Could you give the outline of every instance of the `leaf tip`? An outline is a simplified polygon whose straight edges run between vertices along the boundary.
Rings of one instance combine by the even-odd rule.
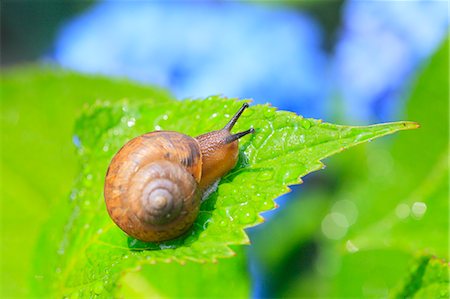
[[[420,123],[412,121],[406,121],[402,123],[404,124],[402,125],[406,128],[404,129],[417,129],[421,127]]]

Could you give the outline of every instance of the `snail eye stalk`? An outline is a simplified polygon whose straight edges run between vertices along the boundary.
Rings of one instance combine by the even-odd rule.
[[[248,103],[244,103],[240,109],[237,112],[225,126],[223,129],[228,131],[232,131],[231,130],[241,115],[244,111],[245,109],[249,107],[249,105]]]
[[[242,132],[237,133],[227,137],[226,139],[226,143],[230,143],[234,141],[239,139],[244,136],[255,132],[254,128],[251,128],[247,130]]]

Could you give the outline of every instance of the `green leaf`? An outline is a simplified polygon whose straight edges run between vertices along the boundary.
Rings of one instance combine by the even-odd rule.
[[[0,199],[1,236],[4,243],[0,250],[2,273],[6,273],[0,280],[0,297],[30,297],[28,285],[30,270],[33,260],[33,250],[42,225],[47,219],[54,206],[69,194],[80,165],[72,140],[74,123],[81,111],[84,104],[91,103],[97,100],[113,100],[126,97],[134,101],[144,98],[152,98],[164,101],[170,98],[169,93],[161,89],[144,86],[124,80],[115,80],[77,74],[72,72],[48,67],[27,66],[13,69],[2,69],[0,78],[1,106],[0,113],[1,155],[0,172],[1,178]],[[70,207],[65,203],[57,209],[63,216]]]
[[[235,100],[211,97],[202,101],[161,102],[133,102],[125,100],[117,103],[99,103],[87,109],[77,125],[76,135],[80,143],[78,151],[83,164],[83,171],[72,195],[72,212],[59,242],[43,237],[39,247],[39,253],[51,257],[49,261],[38,261],[39,276],[45,278],[36,282],[43,293],[51,289],[56,296],[97,294],[102,289],[101,295],[108,296],[116,289],[119,277],[129,269],[158,262],[215,262],[218,258],[231,257],[236,253],[228,246],[250,243],[244,229],[263,222],[259,213],[274,208],[273,199],[289,190],[287,186],[299,183],[300,177],[323,167],[320,160],[355,145],[401,130],[416,128],[416,123],[402,122],[364,127],[338,126],[311,119],[305,119],[292,113],[279,111],[267,105],[255,105],[246,111],[236,126],[235,131],[243,130],[253,126],[256,130],[255,135],[242,138],[239,162],[235,169],[222,179],[218,188],[201,206],[199,216],[190,232],[178,239],[162,243],[144,243],[128,237],[114,225],[105,211],[102,192],[105,172],[112,157],[123,144],[135,136],[157,129],[180,131],[193,136],[222,127],[231,116],[243,104]],[[59,214],[54,214],[54,222],[48,226],[49,231],[61,220]]]
[[[144,264],[136,270],[127,270],[118,283],[121,287],[116,289],[114,297],[131,298],[199,298],[203,297],[216,298],[250,298],[250,280],[247,263],[242,248],[237,248],[237,257],[230,259],[225,259],[215,264],[209,263],[205,264],[193,263],[188,263],[182,266],[176,263],[170,263]]]
[[[448,43],[445,43],[424,71],[415,87],[407,109],[408,116],[418,120],[422,127],[413,138],[407,135],[399,136],[390,150],[374,148],[367,154],[382,167],[378,168],[376,163],[369,165],[368,184],[361,183],[358,188],[359,194],[368,195],[372,203],[376,203],[377,209],[370,209],[373,205],[368,207],[363,211],[367,225],[356,227],[352,233],[355,246],[365,249],[381,247],[394,247],[414,253],[418,250],[426,250],[430,253],[440,256],[446,256],[449,250],[447,242],[443,242],[442,236],[449,234],[447,230],[449,223],[448,214],[448,166],[449,146],[448,142],[449,130],[448,102],[449,92],[448,80],[449,76],[448,63]],[[394,161],[395,169],[382,170],[383,166],[380,161]],[[380,183],[387,174],[391,178],[386,184]],[[368,191],[361,192],[363,188],[371,191],[369,196]],[[383,176],[376,173],[387,171]],[[367,200],[367,196],[360,199]]]
[[[431,256],[421,256],[416,259],[415,264],[411,270],[409,275],[403,283],[403,285],[393,297],[394,298],[448,298],[450,294],[449,288],[450,282],[450,263],[444,260]]]
[[[422,127],[415,135],[405,134],[396,136],[390,142],[373,144],[351,154],[345,154],[330,163],[339,162],[333,169],[337,169],[341,166],[340,171],[333,175],[338,176],[337,186],[327,193],[322,200],[332,199],[326,216],[318,220],[317,224],[321,241],[319,253],[313,273],[308,273],[308,277],[295,282],[295,287],[289,291],[288,296],[308,296],[313,292],[320,292],[321,297],[342,297],[385,296],[390,295],[404,275],[411,260],[419,253],[425,253],[444,258],[448,256],[449,199],[448,180],[448,136],[449,132],[448,103],[449,92],[448,41],[443,46],[425,67],[416,84],[408,104],[407,117],[418,121]],[[299,211],[298,217],[308,217],[308,211]],[[340,218],[344,217],[343,225],[336,220],[336,212]],[[335,229],[341,227],[338,232],[326,228]],[[331,225],[325,219],[332,219]]]

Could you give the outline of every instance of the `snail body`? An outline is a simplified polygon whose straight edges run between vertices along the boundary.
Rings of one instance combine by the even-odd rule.
[[[170,131],[156,131],[144,134],[131,140],[123,146],[111,161],[106,175],[104,191],[105,200],[108,212],[113,221],[127,234],[139,240],[158,242],[172,239],[182,235],[192,226],[198,214],[202,196],[208,187],[227,173],[236,165],[238,158],[238,138],[254,132],[253,128],[235,135],[230,132],[237,120],[248,105],[244,104],[223,129],[207,133],[194,138],[181,133]]]

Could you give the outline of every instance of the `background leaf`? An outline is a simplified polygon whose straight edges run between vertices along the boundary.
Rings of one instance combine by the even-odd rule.
[[[1,256],[2,276],[0,280],[1,294],[6,297],[29,296],[28,279],[30,268],[34,261],[32,255],[41,226],[45,222],[54,206],[69,194],[80,165],[72,140],[74,122],[80,113],[84,103],[92,103],[96,100],[113,100],[126,97],[134,101],[144,98],[153,98],[164,101],[171,97],[169,93],[161,89],[141,85],[124,80],[114,80],[90,76],[83,76],[64,70],[29,66],[2,71],[0,79],[1,107],[0,131],[1,135],[0,193],[1,231],[5,246],[1,246]],[[63,215],[67,214],[69,207],[65,202],[57,211]]]
[[[360,297],[369,296],[393,296],[398,285],[408,271],[411,261],[419,254],[431,254],[448,262],[448,197],[448,99],[449,93],[448,82],[448,43],[446,43],[426,67],[418,80],[408,104],[407,117],[418,121],[422,128],[413,136],[406,134],[399,135],[386,143],[377,143],[346,154],[330,162],[330,176],[338,177],[330,191],[315,191],[301,195],[307,198],[314,196],[320,202],[329,202],[326,212],[316,217],[315,225],[317,233],[298,241],[304,246],[313,240],[318,243],[319,250],[314,255],[315,259],[310,270],[303,273],[287,287],[284,296],[317,296],[324,297],[335,296],[339,297],[346,296]],[[308,217],[307,212],[300,213],[297,217]],[[340,228],[338,231],[329,228]],[[298,248],[299,244],[292,241]],[[261,253],[262,258],[267,253]]]
[[[414,265],[411,270],[409,275],[405,280],[403,285],[399,291],[392,298],[448,298],[449,294],[449,283],[450,265],[447,261],[431,256],[424,255],[417,258]]]

